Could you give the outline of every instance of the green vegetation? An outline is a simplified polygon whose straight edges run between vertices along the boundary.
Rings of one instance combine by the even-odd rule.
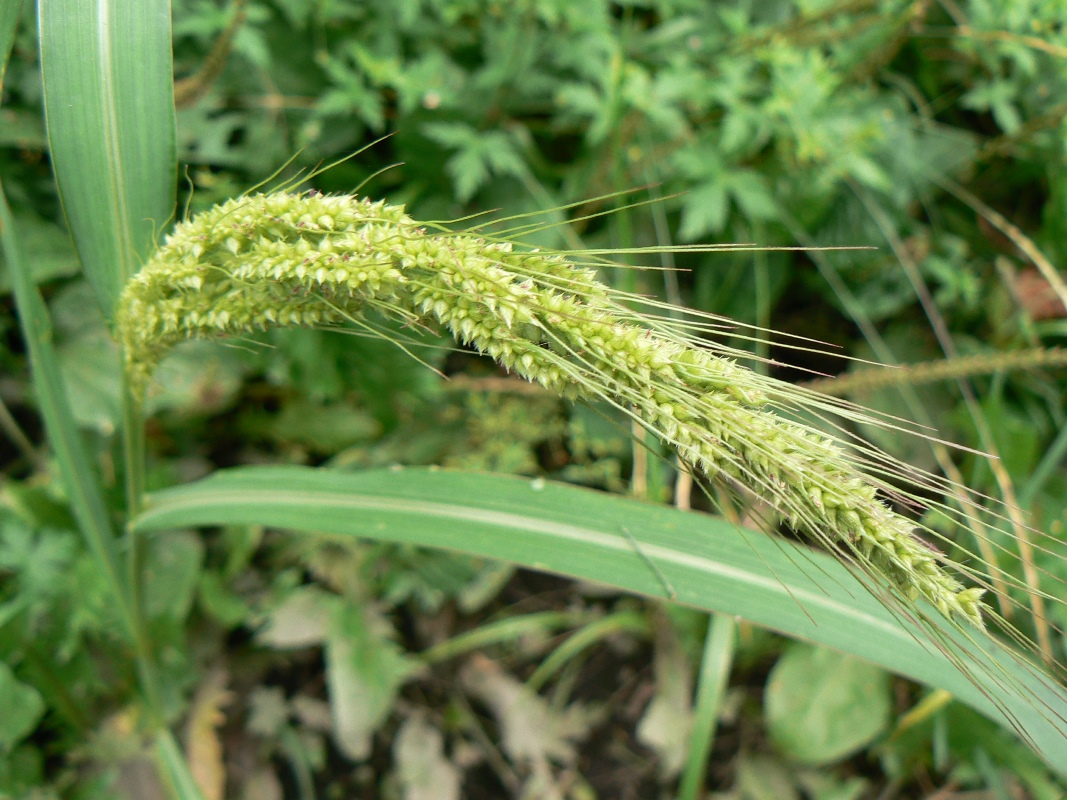
[[[1056,3],[854,2],[399,2],[44,0],[0,5],[0,58],[9,54],[0,109],[0,365],[0,797],[512,797],[859,798],[979,791],[990,797],[1061,798],[1067,776],[1067,694],[1062,687],[1064,543],[1063,283],[1067,38]],[[873,372],[868,361],[924,367]],[[852,369],[847,380],[794,384]],[[391,205],[338,200],[354,193]]]

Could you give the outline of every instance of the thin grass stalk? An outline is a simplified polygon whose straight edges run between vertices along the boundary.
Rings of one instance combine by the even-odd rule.
[[[1052,288],[1061,302],[1067,307],[1067,284],[1049,259],[1033,241],[1020,229],[961,185],[944,176],[932,174],[931,179],[943,189],[970,207],[989,222],[1012,241],[1033,263]]]
[[[145,488],[145,438],[143,404],[128,380],[124,380],[122,387],[122,407],[124,427],[123,448],[125,467],[125,491],[127,506],[127,516],[131,518],[137,515],[143,507]]]
[[[694,482],[692,473],[676,464],[676,478],[674,490],[675,497],[674,501],[675,507],[683,510],[687,510],[691,509],[690,499]]]
[[[687,753],[680,784],[679,800],[699,800],[701,793],[700,789],[706,782],[707,764],[710,757],[729,674],[734,658],[737,629],[737,621],[725,614],[709,614],[707,622],[704,647],[701,656],[694,707],[693,723],[687,745]],[[691,494],[694,484],[692,473],[681,469],[676,480],[674,506],[681,510],[691,509]],[[722,505],[734,524],[741,524],[727,502]]]
[[[682,299],[668,222],[662,195],[648,170],[645,171],[646,182],[649,186],[649,195],[653,202],[650,207],[651,214],[658,244],[662,248],[659,253],[664,285],[664,296],[673,314],[682,306]]]
[[[515,641],[529,634],[541,635],[556,628],[573,628],[587,624],[595,620],[595,615],[589,611],[545,611],[507,618],[481,625],[471,630],[454,636],[421,652],[418,657],[424,664],[431,665],[443,662],[475,650],[483,649],[494,644]]]
[[[680,785],[679,800],[700,800],[706,779],[707,768],[725,695],[725,691],[734,659],[737,629],[737,624],[732,617],[721,614],[714,614],[709,616],[697,685],[693,725],[688,744],[688,751]]]
[[[0,397],[0,429],[5,433],[25,459],[30,466],[36,469],[40,469],[42,465],[41,459],[32,443],[23,431],[3,400]]]
[[[756,324],[758,330],[766,330],[770,328],[771,312],[770,281],[767,251],[756,250],[753,255],[754,263]],[[765,337],[760,337],[755,343],[757,362],[754,369],[765,373],[770,353],[770,343]],[[763,226],[757,223],[753,238],[760,242],[766,239]]]
[[[526,685],[533,691],[538,691],[567,664],[590,647],[608,637],[622,633],[626,633],[637,636],[648,636],[652,630],[645,613],[630,611],[620,611],[590,622],[570,634],[566,640],[546,657],[526,681]]]
[[[1019,501],[1023,508],[1029,509],[1039,493],[1057,469],[1067,453],[1067,425],[1063,425],[1055,439],[1046,451],[1040,462],[1033,471],[1029,480],[1019,493]]]
[[[1067,351],[1059,347],[1036,347],[1017,350],[974,354],[904,365],[899,368],[885,367],[854,370],[834,377],[813,380],[802,384],[807,388],[837,397],[841,397],[906,385],[914,386],[949,380],[988,375],[996,372],[1027,371],[1044,368],[1067,366]]]
[[[648,475],[649,465],[647,435],[646,429],[637,421],[632,421],[631,426],[631,441],[632,463],[630,490],[631,495],[638,499],[648,499]]]
[[[1067,47],[1061,46],[1040,37],[999,30],[989,31],[978,31],[965,22],[961,22],[956,28],[938,27],[933,26],[921,28],[915,32],[919,35],[938,37],[953,36],[961,38],[971,38],[982,41],[1002,42],[1024,46],[1060,58],[1067,58]]]
[[[52,331],[47,309],[36,287],[31,283],[4,192],[0,185],[0,232],[12,282],[23,335],[30,357],[31,367],[45,425],[75,517],[85,541],[117,603],[120,618],[137,655],[138,671],[147,709],[153,724],[163,724],[161,695],[147,632],[134,601],[130,585],[123,575],[118,549],[101,488],[95,477],[92,463],[76,428],[52,343]]]
[[[947,490],[970,531],[983,560],[1000,612],[1005,620],[1013,617],[1013,608],[1006,584],[1006,574],[1000,566],[998,555],[990,544],[986,528],[977,515],[974,502],[963,491],[963,478],[943,443],[929,439],[930,447],[939,466],[949,479]],[[809,254],[820,273],[843,304],[850,317],[855,321],[864,337],[871,346],[878,360],[887,365],[897,365],[898,361],[890,348],[864,311],[858,300],[840,277],[836,269],[821,251],[812,249]],[[933,421],[912,387],[906,383],[896,387],[900,392],[912,417],[928,429],[933,429]],[[804,245],[815,246],[810,236],[784,209],[779,208],[780,215],[793,236]]]
[[[991,544],[988,529],[976,512],[973,502],[957,489],[953,489],[952,496],[965,519],[974,539],[977,548],[986,566],[993,592],[996,598],[999,612],[1005,620],[1013,620],[1015,612],[1008,590],[1006,573],[1000,566],[998,554]],[[934,449],[935,456],[940,467],[955,487],[965,485],[963,475],[943,445],[937,445]]]
[[[122,439],[124,462],[124,483],[126,502],[126,521],[133,520],[142,509],[145,491],[145,471],[146,461],[144,419],[141,400],[134,393],[128,376],[124,372],[121,383],[123,424],[122,429]],[[126,578],[130,600],[131,611],[136,617],[135,624],[140,631],[147,631],[148,625],[143,595],[143,573],[144,559],[142,537],[128,524],[124,533]]]
[[[1023,518],[1016,496],[1012,479],[1002,464],[992,432],[969,382],[958,378],[956,382],[981,439],[982,446],[990,455],[988,462],[1003,497],[1003,502],[1017,542],[1041,657],[1048,666],[1054,663],[1050,628],[1039,576],[1034,559],[1034,551],[1028,526]],[[885,237],[906,273],[946,356],[950,358],[958,358],[958,352],[944,319],[921,275],[918,267],[882,210],[864,189],[853,183],[852,187]],[[1057,275],[1058,286],[1064,289],[1061,299],[1067,300],[1067,287]]]
[[[244,0],[231,0],[228,12],[231,16],[226,27],[217,38],[196,73],[176,81],[174,85],[174,102],[176,108],[187,108],[196,104],[211,88],[222,73],[227,63],[234,40],[247,17],[247,11]]]
[[[1046,109],[1039,114],[1028,119],[1016,129],[1002,134],[985,142],[974,155],[974,162],[980,164],[1005,155],[1013,155],[1012,151],[1018,146],[1026,144],[1039,132],[1058,127],[1067,115],[1067,101]]]
[[[165,728],[161,728],[156,733],[154,745],[155,760],[159,774],[163,779],[170,794],[175,800],[204,800],[204,797],[189,767],[181,748],[171,732]]]

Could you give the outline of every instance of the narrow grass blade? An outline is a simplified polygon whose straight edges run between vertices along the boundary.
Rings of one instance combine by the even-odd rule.
[[[746,618],[763,626],[849,653],[929,685],[948,690],[965,703],[1013,731],[1036,749],[1062,775],[1067,776],[1067,692],[1035,667],[1025,664],[984,633],[944,625],[933,644],[931,630],[894,615],[836,559],[789,542],[748,532],[718,518],[651,505],[568,486],[500,476],[417,469],[346,473],[297,467],[249,467],[219,472],[201,481],[155,493],[133,526],[144,531],[195,525],[258,524],[340,536],[355,536],[454,550],[611,585],[663,599],[667,580],[680,604]]]
[[[176,178],[175,129],[169,0],[39,0],[40,48],[46,117],[51,158],[66,216],[87,276],[106,315],[110,320],[114,303],[128,278],[138,270],[174,211]]]
[[[643,636],[650,635],[650,626],[645,614],[632,611],[620,611],[593,621],[572,633],[548,655],[526,681],[526,685],[537,692],[565,666],[586,650],[610,636],[627,633]]]
[[[158,767],[170,791],[172,797],[176,800],[203,800],[203,796],[190,770],[187,762],[178,744],[169,730],[163,729],[158,734],[156,738],[156,755]]]
[[[2,90],[3,82],[7,64],[14,41],[15,33],[21,10],[22,0],[6,0],[0,3],[0,90]]]
[[[91,551],[127,613],[115,538],[101,489],[73,417],[53,346],[51,320],[40,294],[30,279],[3,189],[0,185],[0,237],[11,276],[22,332],[29,355],[40,411],[74,515]],[[130,626],[128,633],[133,634],[132,618],[124,614]]]
[[[44,419],[45,427],[73,513],[82,534],[117,602],[126,631],[138,655],[138,667],[150,714],[157,715],[159,707],[159,693],[145,629],[139,615],[130,583],[124,580],[116,539],[102,490],[91,459],[77,429],[53,345],[51,320],[41,295],[30,279],[3,189],[0,184],[0,240],[10,271],[21,328],[29,355],[39,409]]]
[[[679,800],[698,800],[702,795],[702,787],[705,781],[707,765],[713,743],[729,677],[734,659],[737,623],[733,618],[720,614],[713,614],[709,619],[698,681],[693,730],[689,742],[689,748],[679,791]]]

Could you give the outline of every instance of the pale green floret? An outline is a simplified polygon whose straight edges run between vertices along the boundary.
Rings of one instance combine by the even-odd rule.
[[[834,441],[766,410],[773,383],[734,362],[671,337],[615,301],[591,269],[574,266],[558,255],[520,251],[464,233],[426,233],[398,207],[350,197],[277,193],[232,199],[179,225],[123,294],[116,319],[128,370],[137,392],[143,392],[158,361],[171,346],[187,339],[245,333],[278,325],[338,326],[374,308],[412,323],[437,325],[523,377],[567,398],[609,400],[675,446],[682,458],[710,477],[744,487],[774,504],[792,526],[885,576],[904,598],[927,600],[944,613],[959,615],[981,626],[981,589],[967,589],[942,569],[936,554],[913,535],[913,524],[878,501],[876,491]]]

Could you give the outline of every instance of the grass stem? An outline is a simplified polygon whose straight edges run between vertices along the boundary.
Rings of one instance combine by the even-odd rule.
[[[163,723],[162,700],[147,631],[135,602],[135,595],[121,568],[122,561],[102,490],[74,419],[52,341],[52,328],[48,312],[40,293],[30,280],[4,192],[0,185],[0,236],[11,275],[23,335],[30,358],[32,372],[46,429],[74,515],[89,550],[93,555],[119,607],[119,615],[136,652],[139,677],[150,724],[158,729]]]
[[[687,758],[683,771],[678,800],[699,800],[706,777],[707,766],[713,744],[727,684],[734,657],[737,625],[733,618],[722,614],[709,615],[708,625],[698,678],[693,727],[690,735]]]

